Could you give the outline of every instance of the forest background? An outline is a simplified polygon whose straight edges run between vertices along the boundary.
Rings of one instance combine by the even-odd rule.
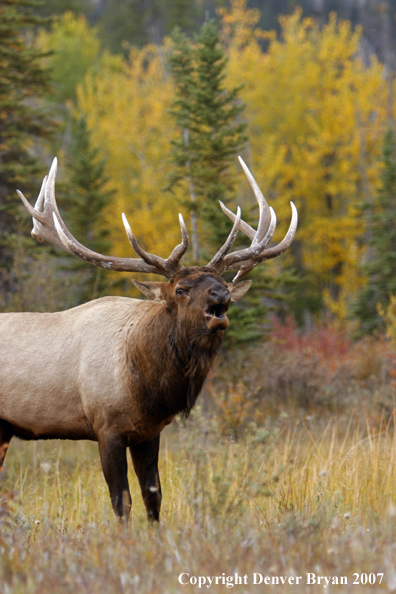
[[[4,85],[3,119],[2,170],[0,174],[0,200],[3,215],[0,227],[0,264],[1,306],[3,310],[53,310],[71,306],[106,293],[133,294],[129,279],[87,268],[26,241],[29,220],[14,191],[19,187],[32,201],[55,153],[59,159],[57,194],[66,223],[81,242],[98,251],[128,257],[131,251],[120,223],[120,213],[125,211],[144,248],[165,257],[178,241],[177,211],[181,209],[186,219],[193,218],[188,175],[169,188],[175,165],[172,152],[180,134],[180,122],[171,114],[178,88],[168,59],[173,42],[169,36],[176,25],[193,39],[205,20],[215,17],[219,44],[225,58],[223,89],[238,89],[233,103],[240,108],[234,120],[244,128],[246,142],[240,142],[240,151],[278,217],[278,241],[286,231],[290,214],[289,200],[294,200],[300,215],[299,232],[290,250],[278,260],[268,262],[254,275],[256,291],[235,315],[240,327],[229,339],[236,342],[261,338],[269,326],[268,310],[275,311],[283,320],[290,314],[307,326],[329,314],[356,335],[385,329],[384,315],[390,303],[396,266],[392,258],[396,238],[383,230],[394,218],[393,203],[383,197],[393,193],[391,169],[394,165],[394,118],[395,6],[390,2],[302,2],[302,9],[289,2],[141,2],[50,2],[32,7],[28,2],[2,2],[3,11],[12,7],[29,16],[19,27],[23,46],[33,53],[40,82],[22,73],[9,97]],[[245,219],[255,221],[254,200],[235,158],[231,165],[232,191],[227,194],[228,206],[233,209],[240,203]],[[202,236],[201,253],[194,260],[202,264],[222,238],[200,218],[198,231]],[[25,113],[10,117],[9,104],[19,102],[35,110],[28,128]],[[7,118],[18,120],[13,135]]]
[[[56,311],[109,293],[136,297],[129,276],[90,267],[51,246],[40,245],[30,237],[31,219],[15,192],[19,188],[33,204],[55,154],[59,160],[56,193],[62,216],[75,237],[93,250],[119,256],[134,256],[120,221],[124,211],[143,249],[166,257],[181,237],[176,214],[182,211],[192,239],[197,224],[199,245],[183,257],[184,264],[207,263],[231,226],[216,202],[219,197],[233,210],[240,204],[243,218],[255,227],[258,213],[253,195],[235,157],[240,152],[279,218],[275,243],[283,237],[290,222],[290,199],[296,203],[300,222],[292,247],[279,258],[261,264],[250,275],[254,284],[240,307],[230,307],[231,322],[224,347],[189,420],[177,418],[161,435],[160,471],[164,495],[160,530],[148,530],[136,476],[129,474],[134,507],[128,529],[115,523],[95,443],[12,441],[0,479],[0,593],[147,592],[182,591],[177,575],[241,575],[261,571],[273,576],[312,572],[334,577],[345,575],[353,592],[396,590],[394,555],[396,544],[396,450],[395,413],[396,367],[396,176],[395,135],[396,1],[371,0],[267,0],[102,0],[70,1],[0,0],[0,311]],[[188,94],[198,80],[205,109],[198,109]],[[188,67],[205,62],[213,64],[210,77]],[[199,126],[199,135],[186,125],[191,112]],[[309,585],[309,593],[323,592],[323,584]],[[211,123],[211,105],[223,116]],[[258,590],[250,583],[243,590]]]

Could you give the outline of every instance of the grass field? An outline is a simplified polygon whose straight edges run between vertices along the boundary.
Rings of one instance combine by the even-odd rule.
[[[12,442],[1,478],[0,513],[0,592],[28,594],[137,592],[142,593],[224,591],[234,587],[237,592],[368,592],[396,591],[396,441],[394,408],[390,404],[394,389],[390,359],[384,356],[388,371],[378,368],[383,345],[367,347],[352,346],[343,355],[345,382],[336,372],[338,390],[344,390],[345,406],[341,408],[342,394],[338,394],[337,408],[319,399],[317,387],[312,393],[317,399],[303,406],[292,406],[289,387],[283,389],[272,380],[262,395],[257,386],[264,381],[244,359],[245,373],[239,372],[240,382],[223,379],[228,362],[211,377],[200,405],[186,422],[179,420],[163,432],[160,459],[163,500],[160,528],[148,526],[136,478],[130,473],[134,509],[129,526],[120,525],[114,519],[95,444],[82,442]],[[371,360],[370,374],[355,369],[353,378],[344,365],[366,356]],[[301,364],[296,366],[299,376],[289,378],[298,390],[302,389]],[[287,350],[283,341],[284,357],[291,362],[294,346]],[[327,375],[326,395],[336,390]],[[298,353],[303,358],[305,345],[298,344]],[[250,354],[256,360],[262,352],[256,350]],[[382,377],[375,383],[373,370]],[[330,358],[322,357],[327,369]]]

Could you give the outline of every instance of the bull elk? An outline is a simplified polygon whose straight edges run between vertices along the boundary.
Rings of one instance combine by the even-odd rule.
[[[19,190],[19,196],[33,219],[32,236],[40,242],[49,241],[86,262],[111,270],[156,274],[166,277],[169,282],[132,282],[149,300],[141,300],[122,297],[104,297],[63,312],[51,313],[2,313],[0,319],[0,471],[12,436],[28,440],[45,439],[86,439],[98,442],[100,458],[115,515],[127,518],[132,507],[127,476],[127,448],[129,448],[149,520],[159,520],[161,493],[158,465],[160,434],[179,412],[188,414],[193,407],[221,344],[224,333],[229,323],[226,315],[230,302],[240,300],[251,286],[251,280],[237,282],[262,261],[278,256],[291,245],[297,226],[297,210],[292,202],[292,220],[286,236],[276,247],[267,248],[276,227],[276,217],[244,162],[240,161],[258,202],[260,214],[257,231],[242,220],[240,207],[235,214],[220,203],[222,210],[234,222],[231,231],[223,246],[206,266],[183,267],[179,262],[188,248],[188,235],[183,219],[179,214],[182,239],[166,260],[146,252],[139,245],[124,214],[122,218],[128,239],[139,258],[123,258],[101,255],[86,248],[73,237],[60,216],[55,197],[55,182],[57,163],[55,158],[48,176],[44,180],[34,209]],[[242,231],[251,241],[250,247],[230,252],[238,231]],[[228,284],[221,276],[227,270],[238,271],[233,282]]]

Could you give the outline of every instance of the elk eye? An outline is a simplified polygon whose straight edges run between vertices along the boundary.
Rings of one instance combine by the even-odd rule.
[[[176,290],[176,294],[179,296],[181,296],[187,292],[183,289],[179,288],[177,289]]]

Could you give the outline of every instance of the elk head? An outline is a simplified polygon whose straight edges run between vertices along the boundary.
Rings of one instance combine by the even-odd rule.
[[[135,237],[125,215],[122,214],[123,224],[132,247],[140,258],[122,258],[102,255],[92,251],[78,242],[68,230],[60,215],[55,198],[55,182],[57,162],[55,157],[48,176],[44,180],[34,209],[19,190],[18,194],[33,219],[32,236],[40,242],[47,240],[67,251],[71,254],[96,266],[112,270],[148,273],[162,275],[168,279],[170,283],[144,282],[133,281],[135,285],[150,300],[163,302],[169,310],[177,312],[180,323],[203,335],[212,335],[225,330],[228,325],[227,311],[230,301],[236,301],[243,297],[251,285],[251,281],[237,282],[261,262],[278,256],[290,246],[296,231],[298,219],[296,208],[291,201],[292,219],[288,232],[282,241],[275,247],[267,247],[273,236],[276,225],[275,212],[267,203],[252,175],[243,160],[239,157],[240,162],[254,193],[259,206],[260,215],[257,231],[241,219],[241,211],[238,206],[236,215],[220,202],[221,209],[232,220],[233,225],[227,240],[208,264],[203,267],[183,267],[180,262],[188,247],[188,234],[182,215],[179,214],[182,242],[176,246],[167,260],[149,253],[142,249]],[[251,241],[250,247],[229,253],[240,229]],[[226,283],[221,275],[228,270],[238,271],[232,283]]]

